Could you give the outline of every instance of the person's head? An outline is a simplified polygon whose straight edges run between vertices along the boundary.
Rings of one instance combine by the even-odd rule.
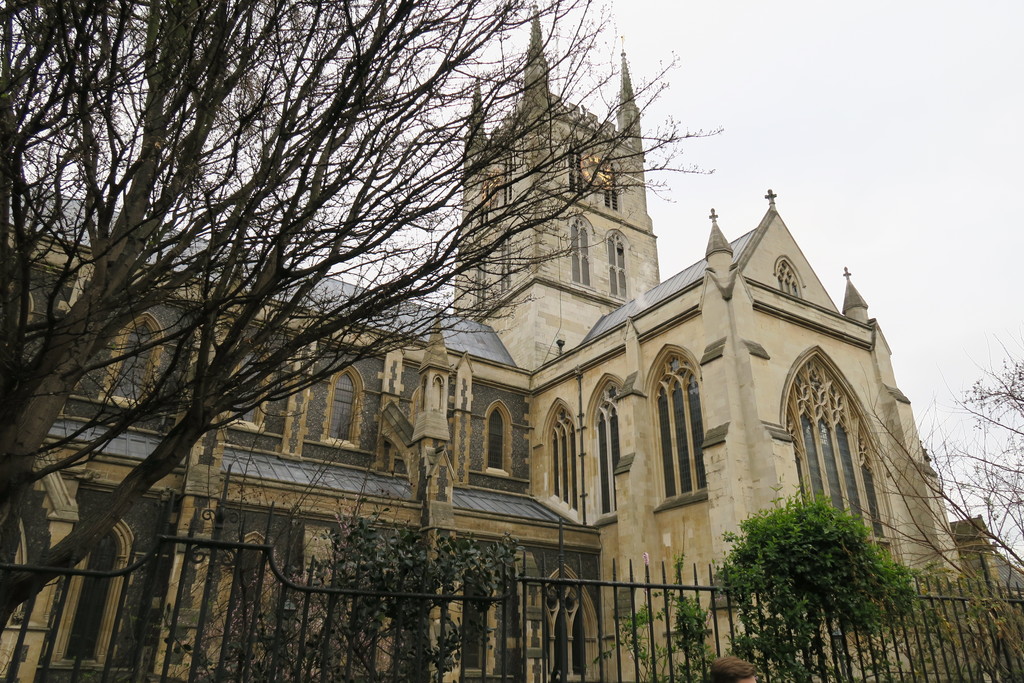
[[[710,668],[711,678],[711,683],[756,683],[756,669],[752,664],[736,657],[728,656],[719,658],[713,661]]]

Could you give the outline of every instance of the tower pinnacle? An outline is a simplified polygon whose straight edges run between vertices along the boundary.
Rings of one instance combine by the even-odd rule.
[[[709,217],[712,222],[712,226],[707,247],[705,256],[710,260],[712,255],[718,253],[725,253],[731,256],[733,253],[731,246],[724,236],[718,225],[717,221],[718,215],[713,207]]]
[[[866,323],[868,320],[868,307],[865,301],[851,281],[851,273],[845,266],[843,275],[846,279],[846,287],[842,312],[843,315],[858,321]]]

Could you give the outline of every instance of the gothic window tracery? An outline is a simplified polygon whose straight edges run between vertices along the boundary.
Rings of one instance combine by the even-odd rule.
[[[584,596],[584,589],[582,585],[569,584],[567,585],[549,585],[544,593],[544,604],[547,623],[549,661],[556,663],[564,661],[569,665],[567,673],[574,678],[586,677],[588,662],[594,662],[596,643],[593,635],[594,627],[593,607]],[[562,571],[566,578],[576,578],[567,568]],[[556,571],[552,577],[559,577]]]
[[[693,367],[680,355],[672,355],[664,362],[662,378],[659,383],[657,393],[657,409],[662,463],[666,498],[707,488],[702,446],[703,440],[703,427],[699,387]]]
[[[617,389],[611,384],[603,393],[602,400],[597,412],[597,429],[599,464],[600,490],[600,507],[602,515],[616,510],[616,496],[614,480],[614,472],[619,463],[620,455],[619,427],[616,403]]]
[[[863,422],[850,405],[850,399],[834,377],[818,359],[812,359],[803,366],[796,376],[788,403],[788,428],[794,440],[801,486],[815,495],[826,495],[836,507],[849,509],[852,513],[869,519],[876,535],[882,536],[881,516],[872,468],[870,441]]]
[[[609,235],[607,240],[610,294],[616,297],[625,298],[627,293],[626,284],[625,241],[621,234],[612,231]]]
[[[576,509],[578,496],[576,431],[572,417],[564,407],[560,407],[556,415],[551,435],[553,489],[554,493],[558,497],[572,509]]]
[[[798,297],[800,296],[800,285],[794,269],[787,259],[780,259],[776,265],[775,274],[779,289],[787,294]]]
[[[583,218],[575,218],[570,225],[570,244],[572,281],[590,287],[589,230],[588,224]]]

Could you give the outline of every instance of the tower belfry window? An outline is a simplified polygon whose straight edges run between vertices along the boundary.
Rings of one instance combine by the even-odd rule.
[[[583,156],[578,152],[571,152],[567,155],[568,171],[568,189],[572,192],[582,192],[585,186],[585,182],[583,166]]]
[[[619,233],[611,233],[607,240],[609,276],[609,289],[612,296],[625,298],[627,294],[626,281],[625,248],[624,238]]]
[[[615,211],[619,211],[619,191],[617,183],[617,175],[613,167],[608,164],[603,164],[598,171],[598,184],[602,190],[604,202],[604,206]]]
[[[590,272],[588,223],[580,218],[573,220],[570,226],[570,244],[572,281],[589,287],[591,283]]]
[[[504,292],[510,289],[512,272],[512,262],[513,258],[511,241],[507,238],[500,248],[499,263],[499,272],[500,276],[499,283],[499,290]]]

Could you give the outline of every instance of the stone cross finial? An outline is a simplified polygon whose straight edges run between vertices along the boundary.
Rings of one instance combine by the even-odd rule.
[[[848,269],[848,268],[844,266],[844,271],[843,275],[848,281],[851,276],[852,274]]]
[[[764,198],[769,200],[769,206],[775,206],[775,200],[778,195],[774,193],[772,189],[769,188],[768,191]]]
[[[713,222],[717,222],[718,215],[717,214],[714,208],[712,208],[709,217],[712,221]]]

